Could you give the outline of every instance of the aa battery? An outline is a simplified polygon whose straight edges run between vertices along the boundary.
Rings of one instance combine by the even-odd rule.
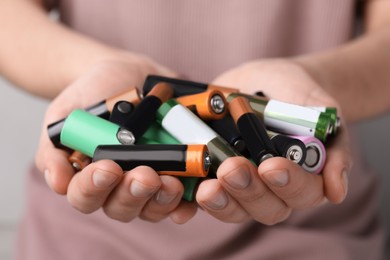
[[[227,113],[222,119],[209,121],[208,125],[222,137],[237,151],[242,155],[246,155],[247,151],[245,142],[237,128],[237,127],[233,119],[230,114],[231,113]]]
[[[278,156],[278,154],[266,131],[266,129],[264,125],[261,121],[255,114],[252,109],[247,99],[243,97],[235,97],[229,104],[229,111],[233,118],[251,156],[255,163],[258,165],[265,160],[273,157]]]
[[[134,105],[134,106],[141,102],[141,98],[138,89],[133,87],[124,92],[110,98],[97,103],[84,110],[94,115],[105,119],[109,119],[110,114],[115,104],[119,101],[123,100],[128,102]],[[49,137],[56,148],[65,148],[61,144],[60,140],[60,136],[65,119],[61,119],[47,126]]]
[[[169,133],[159,124],[157,122],[153,122],[149,127],[142,137],[148,140],[155,141],[161,144],[182,144],[176,139]],[[139,140],[137,140],[138,144]]]
[[[157,123],[153,123],[142,137],[137,140],[137,144],[180,144],[180,142],[173,137],[164,129]],[[182,199],[191,202],[195,200],[196,190],[201,179],[202,178],[196,177],[192,177],[184,176],[186,177],[177,176],[184,188],[184,192],[182,198]]]
[[[72,164],[73,168],[77,171],[81,171],[83,169],[90,163],[91,159],[91,158],[85,155],[78,151],[74,151],[68,159],[68,161]]]
[[[330,116],[332,127],[332,135],[336,135],[338,130],[339,129],[341,125],[341,121],[337,114],[337,108],[333,107],[321,107],[315,106],[317,107],[309,107],[311,108],[318,111],[328,114]]]
[[[267,131],[268,135],[270,138],[276,150],[279,155],[288,159],[302,166],[305,161],[306,157],[306,147],[304,143],[300,140],[299,139],[284,135],[275,133],[270,131]]]
[[[157,83],[148,94],[139,104],[135,109],[129,116],[127,120],[126,119],[122,126],[118,134],[121,135],[122,132],[130,131],[133,136],[132,144],[147,131],[148,127],[155,121],[155,117],[157,109],[159,108],[161,104],[171,98],[173,94],[173,90],[169,84],[163,83]]]
[[[305,144],[306,148],[306,156],[305,161],[302,165],[303,168],[307,171],[314,174],[318,174],[322,171],[326,161],[326,151],[324,146],[322,142],[316,138],[315,137],[305,136],[292,136],[300,140]]]
[[[120,126],[124,125],[130,116],[130,115],[134,110],[135,106],[131,103],[126,101],[118,101],[114,106],[111,112],[109,117],[109,121]]]
[[[240,93],[233,93],[228,96],[227,100],[229,102],[236,97],[241,96],[247,98],[255,113],[262,118],[267,128],[275,132],[293,135],[313,136],[326,143],[327,136],[333,132],[332,128],[331,119],[329,115],[323,112],[317,111],[308,107],[301,106],[280,101],[257,96],[252,96]]]
[[[64,123],[60,136],[61,144],[67,147],[80,152],[87,156],[92,157],[97,146],[103,144],[121,144],[118,134],[119,126],[104,119],[100,118],[80,109],[76,109],[69,114]],[[126,140],[125,132],[121,138],[122,139]]]
[[[173,99],[170,99],[158,109],[156,116],[157,120],[162,126],[168,132],[181,143],[190,144],[206,144],[209,150],[212,162],[211,171],[215,173],[220,164],[226,159],[233,156],[239,156],[241,155],[232,149],[228,143],[193,113]]]
[[[197,94],[183,96],[176,98],[178,102],[189,109],[195,114],[203,120],[208,121],[213,120],[217,120],[222,118],[226,115],[227,109],[227,102],[222,92],[218,90],[210,90],[212,91],[207,91]]]
[[[219,86],[216,86],[203,83],[190,81],[179,79],[160,76],[153,75],[149,75],[146,79],[144,83],[143,90],[144,96],[158,83],[164,82],[169,84],[173,87],[174,91],[174,97],[179,97],[188,95],[197,94],[203,92],[207,90],[214,90],[216,89],[222,92],[226,97],[228,94],[238,92],[237,89]]]
[[[160,174],[164,174],[176,176],[207,177],[208,172],[211,164],[211,160],[206,145],[154,145],[151,144],[147,145],[101,145],[97,147],[93,156],[93,161],[105,159],[114,160],[125,172],[138,166],[143,165],[151,167]]]

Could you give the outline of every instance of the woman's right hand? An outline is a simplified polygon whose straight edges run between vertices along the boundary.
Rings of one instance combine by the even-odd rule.
[[[90,68],[85,74],[63,90],[48,107],[44,120],[39,146],[36,156],[36,163],[39,169],[43,174],[49,187],[55,192],[66,195],[70,204],[79,211],[88,214],[102,208],[108,217],[121,221],[126,222],[138,217],[151,221],[158,221],[170,216],[175,223],[183,223],[189,220],[195,213],[197,208],[195,204],[182,201],[183,187],[181,183],[177,178],[170,176],[160,176],[151,168],[144,166],[138,167],[124,174],[122,170],[114,161],[104,160],[92,163],[81,171],[76,173],[68,160],[69,154],[65,151],[55,148],[49,138],[47,131],[47,125],[65,117],[74,109],[87,107],[123,91],[132,86],[142,86],[146,76],[151,73],[170,77],[174,77],[175,73],[145,57],[126,54],[117,59],[103,61]]]

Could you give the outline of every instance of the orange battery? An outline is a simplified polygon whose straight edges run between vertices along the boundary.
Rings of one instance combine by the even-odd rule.
[[[267,133],[264,125],[260,119],[256,115],[253,111],[247,99],[243,97],[236,97],[230,101],[229,106],[229,110],[236,124],[238,129],[242,136],[244,140],[251,157],[258,166],[262,161],[272,157],[279,156]]]
[[[126,101],[136,106],[141,102],[141,97],[139,91],[136,87],[133,87],[128,90],[124,92],[105,100],[105,104],[109,112],[110,111],[111,112],[115,104],[120,101]]]
[[[67,160],[71,163],[75,170],[80,171],[86,167],[90,162],[91,160],[89,157],[78,151],[74,151]]]
[[[207,146],[200,144],[193,145],[175,144],[151,144],[147,145],[102,145],[97,147],[93,156],[93,161],[107,159],[115,161],[125,172],[138,166],[143,165],[151,167],[160,174],[177,176],[196,177],[207,177],[211,163],[211,161]]]
[[[206,121],[222,119],[226,115],[227,109],[227,102],[222,92],[218,90],[212,90],[196,94],[178,97],[176,99],[179,103],[188,108],[202,119]]]
[[[208,85],[207,89],[208,91],[217,90],[223,93],[224,97],[227,98],[230,94],[235,93],[239,93],[239,89],[227,87],[212,85]]]

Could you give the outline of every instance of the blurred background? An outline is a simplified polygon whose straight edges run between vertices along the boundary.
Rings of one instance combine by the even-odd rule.
[[[16,237],[16,230],[23,211],[24,203],[24,182],[26,171],[34,159],[34,154],[38,141],[42,124],[43,118],[48,102],[29,95],[13,87],[4,80],[0,78],[0,111],[2,111],[1,122],[0,146],[2,151],[0,157],[2,169],[0,176],[0,260],[11,259],[13,242]],[[389,135],[390,129],[390,114],[383,117],[368,121],[355,126],[357,132],[361,139],[362,145],[366,152],[368,161],[372,166],[382,177],[382,192],[381,203],[383,216],[388,224],[387,230],[390,235],[390,194],[385,188],[390,189],[390,172],[387,160],[390,155],[390,139]]]

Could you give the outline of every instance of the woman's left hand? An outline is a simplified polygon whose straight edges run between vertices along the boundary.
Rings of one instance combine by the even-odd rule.
[[[268,225],[275,224],[284,220],[296,209],[306,209],[318,206],[327,201],[334,203],[341,203],[347,194],[348,176],[352,163],[347,131],[344,124],[338,132],[337,137],[327,144],[327,159],[325,167],[320,175],[310,174],[297,164],[281,157],[270,158],[265,161],[257,168],[248,160],[242,157],[235,157],[225,160],[219,168],[217,174],[217,179],[212,179],[202,182],[198,190],[196,198],[199,205],[211,215],[224,222],[240,222],[252,219]],[[285,59],[273,59],[247,63],[224,73],[215,79],[213,84],[223,86],[239,88],[241,92],[252,94],[260,90],[270,98],[299,105],[328,106],[337,107],[339,116],[341,114],[340,107],[334,99],[322,89],[302,67],[292,61]]]

